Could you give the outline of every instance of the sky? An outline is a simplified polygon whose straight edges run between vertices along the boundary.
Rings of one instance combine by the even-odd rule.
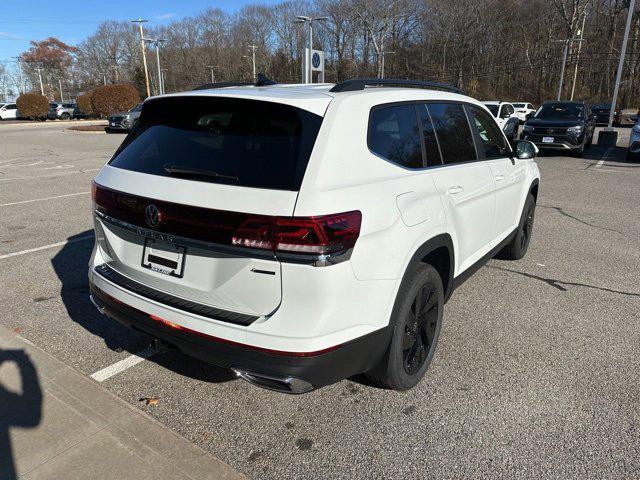
[[[149,20],[148,25],[162,25],[183,17],[192,16],[208,8],[217,8],[232,13],[247,4],[255,3],[274,4],[278,0],[0,0],[0,62],[11,66],[16,62],[11,58],[28,49],[30,40],[40,40],[50,37],[56,37],[68,44],[75,45],[94,32],[100,22],[108,20],[129,20],[142,17]]]

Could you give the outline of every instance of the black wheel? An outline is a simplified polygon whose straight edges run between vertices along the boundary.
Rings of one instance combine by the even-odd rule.
[[[408,278],[404,280],[397,297],[390,324],[394,329],[388,350],[380,365],[366,375],[377,386],[395,390],[407,390],[415,386],[423,377],[434,355],[441,327],[444,303],[444,295],[442,281],[436,269],[428,264],[420,263],[413,268]]]
[[[525,256],[530,242],[533,230],[535,210],[535,200],[532,194],[529,194],[526,199],[521,218],[517,230],[510,243],[501,250],[495,257],[506,260],[520,260]]]
[[[69,120],[71,117],[69,113],[64,112],[64,113],[61,114],[61,119],[64,120]]]

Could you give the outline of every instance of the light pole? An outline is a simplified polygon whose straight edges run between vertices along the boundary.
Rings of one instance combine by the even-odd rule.
[[[309,45],[306,60],[307,67],[304,72],[303,77],[303,83],[313,83],[312,66],[313,33],[313,22],[325,21],[329,19],[329,17],[320,17],[300,16],[296,16],[294,23],[308,23],[308,43]]]
[[[164,94],[164,87],[161,69],[160,62],[160,44],[166,41],[166,39],[146,39],[146,38],[142,40],[154,45],[156,50],[156,57],[158,76],[158,94],[160,95]]]
[[[59,77],[58,80],[59,88],[61,101],[63,104],[64,100],[62,86],[61,80]]]
[[[214,67],[215,68],[218,66],[216,65],[206,65],[205,67],[210,69],[211,79],[211,83],[215,83]]]
[[[584,35],[585,24],[587,15],[587,13],[585,10],[583,17],[582,26],[579,32],[580,38],[580,43],[578,44],[578,48],[574,70],[572,86],[570,100],[573,101],[574,96],[577,77],[579,59],[580,57],[582,42]]]
[[[259,48],[255,45],[248,45],[248,49],[251,50],[252,56],[253,80],[255,83],[256,79],[256,59],[255,54],[257,48]]]
[[[620,56],[612,100],[607,130],[611,130],[614,118],[616,105],[624,62],[624,58],[629,35],[630,28],[633,16],[635,5],[635,0],[631,0],[629,6],[629,7],[622,47],[620,52]]]
[[[142,23],[148,22],[148,20],[142,19],[140,18],[136,20],[131,20],[131,23],[139,23],[139,29],[141,41],[141,45],[143,61],[145,76],[147,96],[151,95],[150,91],[150,87],[148,70],[146,58],[146,53],[144,37]]]
[[[42,76],[41,74],[42,68],[38,66],[36,69],[38,73],[39,81],[40,85],[41,95],[45,96],[44,95],[44,92]]]

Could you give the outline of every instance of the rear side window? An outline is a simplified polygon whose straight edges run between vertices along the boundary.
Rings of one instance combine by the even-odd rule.
[[[463,106],[457,103],[429,103],[427,107],[435,129],[442,156],[443,163],[448,164],[472,161],[477,159],[475,148],[471,132]]]
[[[374,153],[392,162],[407,168],[423,168],[420,134],[415,107],[412,103],[403,105],[394,105],[376,108],[371,112],[368,135],[368,147]]]
[[[477,107],[467,106],[471,119],[472,126],[476,128],[480,142],[479,148],[483,151],[485,158],[489,159],[505,157],[509,153],[509,149],[505,138],[497,124],[489,114]]]
[[[193,180],[241,186],[295,191],[299,189],[323,118],[302,109],[280,104],[253,100],[207,97],[175,97],[150,101],[145,104],[139,127],[128,137],[109,163],[115,167],[154,175],[180,177]]]

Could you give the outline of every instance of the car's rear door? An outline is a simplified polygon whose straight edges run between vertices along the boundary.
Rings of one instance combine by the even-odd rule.
[[[495,210],[494,183],[489,166],[478,158],[466,113],[462,104],[455,102],[429,102],[421,105],[421,115],[428,115],[435,131],[442,158],[443,165],[432,169],[433,178],[442,199],[448,224],[457,244],[456,259],[457,267],[456,274],[466,269],[489,251],[493,233],[492,228]]]
[[[141,125],[128,137],[109,163],[97,176],[94,197],[96,238],[101,255],[109,269],[145,287],[204,306],[237,313],[262,316],[273,312],[281,302],[281,269],[273,251],[263,246],[262,228],[272,216],[292,216],[298,191],[322,118],[310,112],[287,105],[250,100],[208,97],[176,98],[146,102],[141,118]]]
[[[523,185],[526,175],[526,162],[514,160],[511,155],[511,150],[505,136],[491,116],[484,110],[479,107],[467,105],[467,109],[476,140],[479,146],[479,153],[485,160],[491,171],[495,185],[495,193],[496,213],[494,219],[492,236],[497,241],[503,238],[517,227],[520,214]]]

